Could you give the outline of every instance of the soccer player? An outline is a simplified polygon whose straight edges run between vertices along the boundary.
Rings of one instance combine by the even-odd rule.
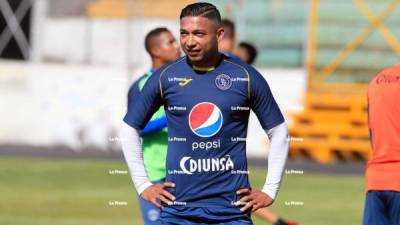
[[[243,61],[249,64],[253,64],[257,56],[257,49],[251,44],[247,42],[241,42],[234,48],[233,53],[233,54],[240,58]]]
[[[400,65],[396,65],[379,73],[370,81],[368,89],[368,113],[370,133],[372,148],[372,158],[368,161],[366,169],[366,197],[364,215],[364,225],[400,225],[400,97]]]
[[[144,164],[149,178],[152,183],[160,183],[164,182],[166,174],[165,166],[167,146],[167,131],[166,127],[167,121],[164,109],[160,108],[153,116],[141,133],[143,145],[143,152]],[[150,70],[136,81],[131,87],[128,93],[128,108],[132,107],[134,103],[140,97],[140,93],[144,85],[154,72],[154,71],[166,64],[176,60],[180,57],[180,49],[176,40],[168,29],[163,27],[162,27],[151,30],[145,37],[145,47],[152,60],[152,66]],[[142,215],[145,225],[155,225],[159,224],[158,220],[160,213],[160,209],[139,197],[139,202],[142,213]]]
[[[236,36],[235,29],[235,25],[231,20],[227,19],[222,19],[221,22],[221,26],[224,30],[224,34],[223,38],[219,41],[218,46],[220,52],[228,54],[228,55],[231,54],[234,49]]]
[[[141,92],[140,97],[128,111],[124,118],[124,123],[121,134],[124,154],[136,189],[142,198],[162,208],[160,220],[161,224],[198,224],[202,223],[225,224],[251,224],[250,212],[272,204],[278,192],[288,151],[287,128],[283,117],[264,78],[252,66],[218,52],[218,42],[222,39],[224,32],[220,25],[221,19],[219,12],[215,6],[209,3],[195,3],[185,7],[180,14],[180,42],[186,56],[157,70],[149,79]],[[144,127],[151,116],[162,104],[166,111],[168,126],[168,147],[166,167],[167,171],[166,182],[159,184],[151,183],[144,167],[139,132]],[[262,191],[252,189],[248,181],[246,153],[246,134],[250,108],[254,111],[271,140],[268,163],[268,174]]]

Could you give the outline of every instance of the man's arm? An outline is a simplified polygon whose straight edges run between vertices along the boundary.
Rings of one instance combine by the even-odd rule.
[[[268,156],[268,172],[265,184],[261,190],[273,199],[275,199],[279,190],[280,185],[283,174],[286,161],[288,154],[289,149],[288,138],[288,129],[286,123],[281,123],[281,124],[273,128],[266,131],[270,141],[270,144]]]
[[[252,211],[256,211],[259,208],[271,205],[276,197],[279,189],[288,152],[288,133],[284,118],[272,94],[268,84],[262,75],[252,67],[248,66],[249,82],[249,102],[252,109],[255,113],[261,125],[266,132],[270,139],[270,147],[268,161],[268,171],[265,183],[261,191],[246,189],[241,189],[237,191],[237,194],[244,196],[235,205],[243,205],[240,210],[244,211],[252,208]]]
[[[125,123],[123,123],[120,136],[121,136],[122,146],[124,157],[128,166],[131,176],[134,185],[139,195],[148,187],[152,185],[149,179],[146,171],[144,165],[142,147],[140,139],[139,132],[137,129],[131,127]]]
[[[278,193],[284,170],[285,164],[287,157],[289,148],[288,139],[288,131],[286,123],[281,123],[281,124],[273,128],[266,131],[268,136],[270,140],[270,144],[268,158],[268,172],[266,177],[266,181],[261,191],[246,189],[241,189],[237,191],[237,194],[245,196],[235,203],[237,206],[241,206],[241,211],[245,211],[251,208],[253,212],[260,208],[268,206],[272,204]]]
[[[249,68],[251,76],[250,77],[251,82],[250,85],[250,104],[264,130],[265,130],[270,140],[270,145],[268,157],[268,175],[262,191],[267,194],[270,198],[275,199],[279,188],[288,152],[288,130],[283,116],[275,100],[268,84],[264,77],[256,70],[253,67]]]
[[[140,93],[140,97],[134,100],[132,104],[128,104],[128,110],[123,120],[125,123],[122,127],[121,133],[122,139],[124,156],[128,165],[133,182],[138,192],[143,199],[152,203],[156,206],[161,208],[161,202],[168,204],[172,204],[171,199],[172,201],[176,198],[172,194],[164,189],[168,187],[174,187],[174,183],[167,182],[160,184],[151,184],[145,170],[142,152],[143,151],[140,142],[139,131],[143,129],[152,116],[163,103],[161,94],[160,73],[163,69],[160,69],[153,74],[148,80]]]
[[[172,194],[165,190],[165,188],[172,187],[176,185],[170,182],[166,182],[159,184],[152,184],[149,179],[144,165],[142,150],[142,147],[138,130],[129,126],[127,123],[123,123],[121,130],[122,145],[124,157],[127,163],[131,176],[131,178],[138,193],[143,199],[152,203],[157,207],[162,208],[160,201],[166,204],[171,205],[175,198]]]
[[[161,107],[152,117],[148,123],[146,125],[140,132],[140,136],[143,136],[152,134],[157,132],[161,130],[167,126],[167,119],[164,111]],[[146,74],[145,74],[133,83],[130,88],[128,92],[128,99],[127,103],[128,109],[133,107],[134,103],[140,98],[140,92],[142,91],[143,87],[148,80],[150,75]]]

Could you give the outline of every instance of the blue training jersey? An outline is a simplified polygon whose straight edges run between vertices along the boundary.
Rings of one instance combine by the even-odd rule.
[[[246,140],[249,114],[250,110],[254,111],[264,129],[271,129],[285,121],[274,99],[267,82],[258,71],[251,66],[233,57],[222,55],[221,60],[212,71],[198,71],[193,68],[186,57],[164,66],[155,72],[145,85],[141,93],[141,97],[129,108],[124,120],[128,125],[141,130],[153,114],[162,104],[166,112],[168,124],[168,149],[166,166],[167,172],[166,181],[175,183],[176,187],[167,189],[177,197],[172,206],[167,206],[164,210],[173,210],[178,208],[201,207],[220,209],[221,214],[224,219],[234,218],[245,213],[240,211],[238,207],[232,204],[241,198],[235,192],[241,188],[249,188],[246,153]]]
[[[157,112],[151,119],[143,129],[140,133],[141,136],[144,136],[156,133],[160,131],[167,126],[167,119],[164,113],[164,111],[160,112]],[[145,84],[150,76],[154,73],[154,69],[152,69],[140,77],[133,83],[129,89],[128,94],[128,98],[127,107],[130,108],[140,95],[139,94]],[[166,139],[165,142],[167,141]]]

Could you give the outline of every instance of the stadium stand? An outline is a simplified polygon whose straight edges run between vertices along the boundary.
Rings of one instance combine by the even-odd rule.
[[[193,2],[192,0],[177,0],[173,1],[161,0],[143,1],[121,0],[96,0],[91,3],[88,8],[87,13],[90,17],[99,18],[118,18],[139,17],[137,16],[146,17],[153,17],[176,18],[179,14],[179,10],[184,6]]]
[[[291,135],[301,137],[305,141],[292,143],[291,156],[305,156],[323,163],[329,163],[340,160],[367,160],[370,156],[371,150],[368,131],[367,114],[366,84],[377,72],[388,66],[398,63],[400,52],[400,44],[397,39],[400,35],[400,30],[396,24],[400,23],[398,1],[334,1],[330,0],[324,1],[312,0],[310,5],[308,59],[307,63],[309,82],[308,90],[304,97],[304,112],[293,115],[294,123],[290,129]]]

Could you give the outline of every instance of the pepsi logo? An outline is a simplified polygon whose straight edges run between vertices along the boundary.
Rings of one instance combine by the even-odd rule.
[[[208,102],[202,102],[195,105],[191,110],[189,116],[189,125],[192,132],[201,137],[210,137],[216,134],[222,128],[223,118],[221,110],[215,104]]]

